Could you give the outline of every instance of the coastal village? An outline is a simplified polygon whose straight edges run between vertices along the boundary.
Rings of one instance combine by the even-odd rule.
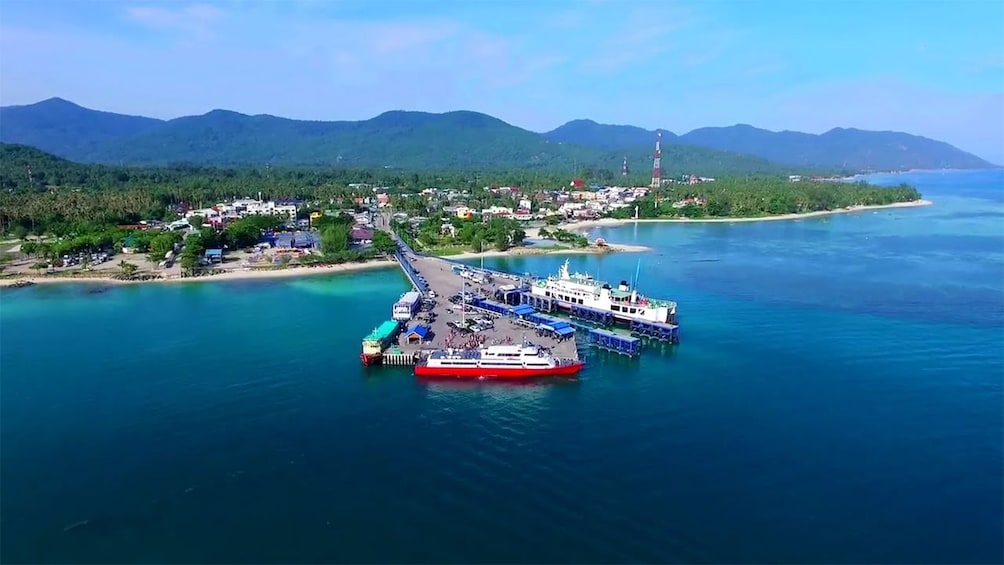
[[[392,225],[402,229],[402,236],[416,235],[422,226],[437,218],[442,237],[449,238],[466,222],[490,222],[497,219],[508,220],[521,227],[525,238],[507,247],[510,252],[547,252],[575,248],[580,252],[616,250],[601,239],[590,240],[580,235],[570,235],[576,222],[591,221],[627,211],[627,218],[636,213],[635,203],[650,194],[651,187],[587,185],[578,178],[562,189],[529,191],[516,186],[486,186],[479,190],[427,188],[417,193],[397,193],[390,187],[350,184],[351,197],[317,201],[240,198],[207,206],[179,205],[175,210],[176,220],[146,220],[118,226],[121,240],[98,241],[82,249],[45,256],[44,245],[59,246],[63,238],[28,238],[20,242],[7,241],[5,245],[2,277],[8,280],[28,276],[125,279],[129,280],[178,279],[237,271],[278,270],[294,266],[318,266],[326,262],[319,225],[328,217],[349,220],[348,248],[362,253],[354,258],[361,261],[381,254],[372,249],[381,230],[390,231]],[[183,269],[179,259],[189,236],[210,230],[223,235],[229,226],[253,216],[274,219],[274,229],[261,229],[256,240],[240,247],[224,245],[207,248],[200,254],[197,269]],[[699,194],[671,202],[672,207],[701,206],[705,202]],[[690,186],[715,180],[709,178],[687,177],[673,182]],[[499,251],[483,247],[452,254]],[[155,246],[154,241],[169,241],[169,246]]]
[[[771,198],[753,197],[733,181],[695,175],[662,178],[657,159],[649,186],[588,183],[576,177],[561,187],[533,190],[513,184],[455,188],[431,187],[420,189],[362,183],[313,188],[314,198],[278,199],[260,193],[209,204],[178,199],[132,224],[87,225],[83,233],[65,224],[57,234],[29,229],[22,224],[0,244],[0,286],[25,285],[46,281],[89,279],[128,281],[159,280],[188,280],[205,277],[246,278],[388,266],[399,239],[422,253],[457,258],[503,254],[602,253],[617,251],[646,251],[646,247],[607,242],[602,237],[589,237],[587,229],[602,223],[651,219],[679,221],[742,221],[754,209],[775,219],[855,210],[867,206],[846,198],[842,206],[819,183],[853,185],[836,182],[847,179],[792,176],[779,182]],[[882,206],[919,205],[927,201],[892,202],[916,194],[907,190],[902,197],[887,189],[873,195],[864,187],[861,197],[882,198]],[[810,194],[798,188],[808,180],[817,188]],[[803,212],[813,198],[816,211]]]

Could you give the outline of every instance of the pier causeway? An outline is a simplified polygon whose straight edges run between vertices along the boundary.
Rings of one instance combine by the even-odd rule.
[[[405,251],[401,253],[398,259],[405,273],[423,296],[437,301],[431,311],[421,312],[411,321],[385,355],[385,360],[393,364],[396,358],[388,356],[399,352],[409,358],[417,358],[433,350],[451,346],[460,348],[481,339],[485,344],[508,343],[521,343],[524,339],[551,350],[556,357],[579,360],[579,356],[574,339],[558,339],[550,335],[538,335],[535,328],[530,327],[516,319],[462,302],[453,305],[449,298],[463,292],[492,299],[499,287],[513,283],[512,279],[495,277],[489,282],[474,284],[454,272],[453,263],[439,258],[411,254]],[[477,318],[490,318],[494,324],[492,328],[469,334],[461,334],[449,324]],[[419,325],[427,327],[429,332],[427,339],[417,339],[408,331]],[[432,322],[424,320],[429,313],[434,315]]]
[[[632,322],[629,328],[614,328],[607,323],[613,321],[609,313],[587,308],[574,309],[566,315],[557,315],[557,304],[528,292],[532,277],[479,268],[448,259],[418,254],[394,234],[398,247],[394,256],[413,288],[421,297],[421,305],[415,309],[410,319],[401,323],[402,330],[383,351],[382,363],[388,365],[414,365],[434,350],[446,348],[473,348],[481,345],[531,343],[548,350],[556,357],[571,360],[580,360],[577,337],[585,337],[580,343],[624,355],[637,356],[641,354],[643,340],[671,343],[678,343],[678,325]],[[390,306],[384,319],[391,319]]]

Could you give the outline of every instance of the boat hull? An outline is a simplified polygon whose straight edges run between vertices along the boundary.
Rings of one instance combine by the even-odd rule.
[[[361,363],[365,366],[370,366],[380,364],[382,357],[382,353],[369,354],[364,353],[360,354]]]
[[[632,322],[637,321],[648,323],[667,324],[671,324],[675,323],[675,314],[670,314],[665,317],[651,318],[637,316],[633,316],[620,313],[594,306],[590,307],[594,309],[603,312],[607,312],[611,314],[615,323],[623,325],[630,325]],[[573,304],[559,300],[554,300],[554,304],[562,311],[571,314]]]
[[[538,377],[565,376],[575,376],[582,370],[584,363],[578,362],[557,367],[542,369],[508,368],[460,367],[440,367],[423,364],[416,366],[414,375],[422,377],[443,377],[466,378],[474,379],[479,378],[522,379]]]

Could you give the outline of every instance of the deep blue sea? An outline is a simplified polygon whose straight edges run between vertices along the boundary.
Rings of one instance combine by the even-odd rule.
[[[419,383],[406,369],[360,367],[360,338],[382,320],[407,283],[397,270],[308,279],[111,287],[49,285],[0,292],[0,562],[164,563],[451,562],[1001,563],[1004,544],[1004,173],[997,171],[886,175],[872,178],[887,184],[914,183],[936,205],[792,221],[722,224],[643,224],[598,230],[609,241],[650,245],[651,254],[571,257],[572,266],[610,280],[630,279],[639,267],[642,292],[679,301],[682,343],[674,348],[649,347],[639,361],[590,351],[581,379],[524,385]],[[563,257],[487,260],[496,267],[540,273],[554,272]]]

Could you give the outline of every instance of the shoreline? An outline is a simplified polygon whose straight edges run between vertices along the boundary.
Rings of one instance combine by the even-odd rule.
[[[33,275],[29,274],[0,279],[0,289],[27,282],[34,284],[87,284],[100,283],[118,285],[196,283],[221,281],[256,280],[303,277],[352,272],[398,266],[396,260],[383,259],[358,263],[346,263],[322,266],[297,266],[280,269],[256,270],[239,268],[212,275],[193,277],[178,277],[141,280],[123,280],[112,278],[113,273],[109,272],[107,276],[78,277]],[[864,211],[915,207],[933,205],[933,201],[922,199],[883,205],[868,205],[798,214],[786,214],[770,216],[735,218],[701,218],[697,219],[681,218],[621,219],[606,218],[569,223],[555,227],[569,231],[576,231],[596,227],[614,227],[637,223],[675,223],[688,224],[711,223],[739,223],[804,219]],[[440,257],[449,260],[462,260],[484,258],[556,255],[570,255],[620,253],[636,253],[650,251],[650,247],[628,244],[609,244],[605,247],[567,248],[556,248],[527,246],[501,251],[467,252]]]
[[[92,276],[83,277],[34,275],[30,274],[0,279],[0,289],[28,282],[34,284],[96,284],[100,283],[114,285],[198,283],[249,280],[259,280],[306,277],[363,271],[384,268],[400,267],[395,259],[380,259],[359,263],[343,263],[335,265],[313,266],[296,266],[279,269],[262,269],[258,270],[239,268],[224,271],[218,274],[193,277],[176,277],[141,280],[123,280],[112,277],[118,272],[109,271],[106,276],[99,271],[92,271]],[[460,260],[484,257],[492,258],[506,256],[510,257],[564,254],[601,254],[623,252],[644,252],[650,250],[649,247],[623,244],[604,247],[572,248],[549,249],[545,247],[537,248],[526,246],[503,251],[487,250],[481,253],[468,252],[440,257],[449,260]],[[144,271],[138,274],[149,274]]]
[[[504,251],[490,250],[479,253],[471,251],[453,255],[437,256],[441,258],[449,260],[453,259],[460,260],[466,259],[508,257],[528,257],[552,255],[599,255],[613,253],[637,253],[651,251],[650,247],[638,245],[622,244],[609,244],[603,247],[592,246],[581,248],[552,248],[544,246],[524,246]],[[541,241],[548,241],[541,238],[527,238],[528,240]]]
[[[595,227],[613,227],[635,223],[678,223],[687,224],[710,223],[740,223],[770,221],[793,220],[811,218],[873,210],[919,207],[933,205],[933,201],[921,199],[919,200],[881,205],[863,205],[833,210],[827,210],[799,213],[752,217],[722,218],[659,218],[637,219],[621,219],[605,218],[594,220],[588,220],[555,226],[561,229],[572,231]]]
[[[398,267],[397,262],[393,260],[375,260],[362,263],[347,263],[324,266],[299,266],[280,269],[260,270],[228,270],[218,274],[193,277],[181,277],[140,280],[124,280],[101,276],[79,277],[55,276],[51,277],[30,275],[0,279],[0,289],[29,281],[34,284],[93,284],[100,283],[116,285],[200,283],[206,282],[292,278],[354,272],[383,268]]]

